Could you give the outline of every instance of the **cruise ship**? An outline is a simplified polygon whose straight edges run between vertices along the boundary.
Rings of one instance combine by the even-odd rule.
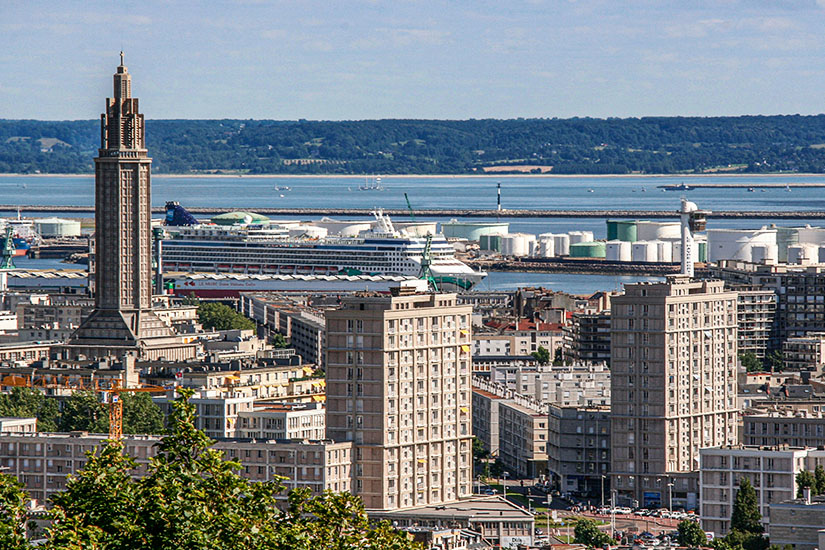
[[[164,272],[234,273],[272,275],[348,275],[425,276],[421,261],[429,242],[429,275],[441,291],[468,291],[486,276],[485,272],[475,271],[455,257],[453,246],[441,234],[428,237],[411,236],[395,229],[390,218],[376,210],[374,227],[354,237],[326,236],[316,231],[322,228],[311,226],[290,227],[273,224],[240,224],[229,226],[206,224],[165,226],[160,244],[160,255]]]

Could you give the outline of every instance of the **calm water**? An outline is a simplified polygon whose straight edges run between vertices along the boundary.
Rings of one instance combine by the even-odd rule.
[[[239,178],[174,177],[154,176],[153,181],[153,205],[162,206],[167,200],[175,200],[186,206],[212,207],[221,209],[279,207],[405,208],[404,192],[408,194],[414,208],[452,208],[493,209],[496,203],[496,182],[502,182],[502,203],[505,208],[566,209],[580,210],[605,209],[676,210],[682,193],[662,191],[655,186],[683,182],[723,183],[732,181],[745,184],[810,182],[825,183],[825,176],[657,177],[530,177],[506,176],[491,178],[452,177],[414,178],[382,177],[383,191],[361,191],[357,188],[366,180],[362,177],[340,178],[323,177],[287,178],[243,177]],[[744,189],[697,189],[684,194],[703,208],[714,210],[753,210],[776,211],[825,209],[825,189],[795,188],[789,192],[783,189],[750,192]],[[94,205],[93,176],[56,177],[0,176],[0,204]],[[478,288],[486,290],[512,289],[522,286],[542,286],[577,294],[620,288],[621,284],[640,279],[614,276],[520,273],[492,273]],[[605,220],[590,218],[514,218],[501,220],[510,222],[510,231],[533,233],[591,230],[597,239],[606,237]],[[758,227],[772,222],[782,225],[825,225],[825,219],[797,220],[773,220],[711,219],[708,227],[729,228]],[[59,267],[36,262],[17,262],[22,267]],[[90,217],[86,214],[56,213],[62,216]],[[290,186],[290,191],[276,191],[276,187]]]

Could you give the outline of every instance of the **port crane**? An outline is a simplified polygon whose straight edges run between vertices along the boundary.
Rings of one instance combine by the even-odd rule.
[[[80,391],[92,391],[103,394],[103,403],[108,404],[109,422],[109,439],[118,440],[122,439],[123,404],[120,396],[124,393],[164,393],[168,391],[165,387],[144,384],[134,387],[123,387],[120,379],[102,379],[93,377],[84,377],[78,378],[63,374],[16,375],[4,376],[0,381],[0,387],[24,387],[29,388]]]

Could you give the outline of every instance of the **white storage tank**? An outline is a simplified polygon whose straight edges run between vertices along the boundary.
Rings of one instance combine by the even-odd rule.
[[[751,262],[763,264],[772,264],[776,263],[778,255],[778,246],[769,244],[756,244],[751,247]]]
[[[648,241],[677,239],[681,239],[681,228],[680,223],[676,222],[639,221],[637,221],[637,239],[641,241]]]
[[[360,233],[368,230],[372,227],[372,223],[368,221],[336,220],[325,217],[320,220],[312,222],[312,225],[325,228],[328,234],[334,235],[338,235],[346,237],[355,237]]]
[[[664,263],[670,263],[673,261],[672,252],[672,245],[670,241],[663,241],[660,240],[656,241],[652,241],[656,243],[657,251],[657,261]]]
[[[645,263],[658,262],[658,247],[656,242],[644,241],[639,241],[632,243],[631,252],[631,257],[633,262]]]
[[[610,241],[606,242],[606,261],[630,262],[632,258],[631,251],[631,242],[627,241]]]
[[[543,234],[538,236],[538,245],[537,256],[545,258],[549,258],[554,257],[555,253],[555,249],[554,244],[555,243],[553,234]]]
[[[288,232],[289,238],[301,238],[318,239],[326,237],[328,233],[327,228],[313,225],[297,225],[289,228]]]
[[[818,263],[825,263],[825,246],[820,246],[818,250]]]
[[[751,261],[751,248],[755,245],[777,245],[776,230],[765,227],[760,229],[752,230],[726,229],[708,229],[707,234],[707,253],[709,262],[717,262],[721,260],[736,260]]]
[[[570,239],[569,235],[565,234],[558,234],[554,236],[554,248],[555,256],[569,256],[570,250]]]
[[[569,242],[571,245],[583,242],[592,242],[594,239],[594,235],[592,231],[572,231],[568,232],[569,238]]]
[[[67,219],[52,217],[50,218],[40,218],[34,220],[34,230],[41,236],[47,238],[78,237],[81,235],[81,220]]]
[[[530,243],[535,241],[535,237],[534,235],[518,233],[504,235],[502,238],[502,248],[501,253],[505,256],[523,257],[529,255],[531,247]]]
[[[788,254],[787,263],[792,264],[805,264],[815,262],[819,260],[819,247],[811,244],[798,244],[788,246],[787,253]]]
[[[679,241],[671,241],[671,256],[672,262],[677,263],[681,263],[682,259],[682,243]]]
[[[815,227],[811,227],[809,224],[804,227],[797,230],[798,240],[798,244],[813,244],[819,246],[825,245],[825,228]]]

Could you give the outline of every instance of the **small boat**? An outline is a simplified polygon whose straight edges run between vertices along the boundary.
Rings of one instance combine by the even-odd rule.
[[[381,177],[376,177],[371,179],[367,178],[364,185],[359,186],[359,190],[366,191],[380,191],[385,189],[381,184]]]
[[[791,189],[789,185],[785,185],[787,186],[785,188],[787,192],[791,192]]]
[[[594,190],[591,188],[589,188],[587,192],[590,193],[594,193]]]
[[[750,187],[746,190],[749,192],[753,192],[756,190],[752,187]]]
[[[641,192],[646,192],[646,188],[642,187],[641,190]]]
[[[678,185],[671,185],[661,186],[663,190],[668,191],[689,191],[695,189],[683,182]]]
[[[284,198],[285,195],[283,194],[279,194],[280,199],[281,198]]]
[[[279,191],[289,191],[292,189],[288,186],[275,186],[275,189]]]

